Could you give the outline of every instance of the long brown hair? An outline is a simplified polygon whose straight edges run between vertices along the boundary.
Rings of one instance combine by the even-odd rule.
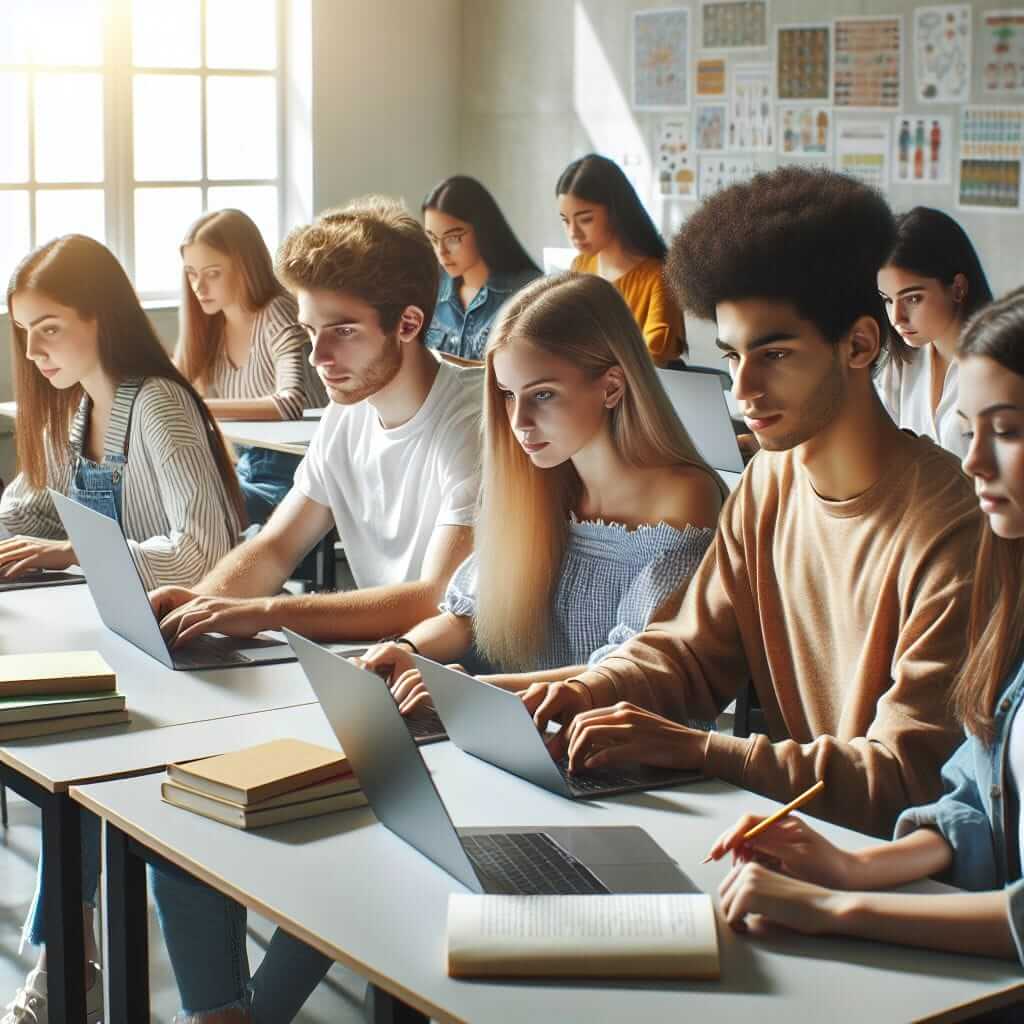
[[[204,423],[208,442],[226,492],[241,523],[246,521],[244,500],[221,434],[207,407],[191,385],[175,367],[161,343],[120,263],[106,247],[87,236],[72,234],[57,238],[31,252],[15,269],[8,286],[6,299],[9,312],[15,292],[30,288],[75,311],[82,319],[97,322],[99,360],[103,371],[116,383],[135,378],[162,377],[172,381],[190,393]],[[57,452],[67,449],[71,422],[84,394],[81,384],[60,391],[50,386],[26,356],[27,332],[10,317],[19,426],[16,437],[18,463],[29,484],[39,489],[47,485],[45,451],[39,439],[45,434]]]
[[[1024,647],[1024,608],[1020,600],[1020,587],[1024,572],[1024,538],[1007,539],[999,537],[987,525],[983,531],[976,564],[968,633],[968,656],[950,694],[954,711],[970,732],[989,745],[994,740],[994,712],[996,703],[1008,673]],[[959,357],[981,356],[994,360],[1007,370],[1024,377],[1024,288],[1020,288],[979,312],[966,324],[959,346]]]
[[[241,302],[250,313],[259,310],[276,297],[287,293],[275,276],[271,256],[257,226],[244,212],[232,208],[206,213],[190,226],[180,246],[182,256],[187,245],[201,242],[232,260],[242,291]],[[207,376],[219,357],[223,344],[225,320],[223,312],[208,315],[204,313],[189,282],[183,266],[179,333],[175,362],[188,380],[201,387],[205,386]]]
[[[609,413],[612,442],[627,464],[640,467],[695,466],[712,476],[725,499],[728,492],[723,482],[699,455],[663,389],[635,318],[614,286],[597,275],[565,273],[537,280],[512,296],[499,315],[486,349],[481,506],[474,532],[479,584],[474,626],[477,646],[489,659],[509,669],[530,667],[547,639],[551,597],[565,553],[569,517],[581,497],[581,480],[571,460],[553,469],[539,470],[534,466],[511,431],[505,402],[496,380],[493,364],[495,353],[521,339],[579,367],[595,378],[618,365],[626,378],[623,398]]]

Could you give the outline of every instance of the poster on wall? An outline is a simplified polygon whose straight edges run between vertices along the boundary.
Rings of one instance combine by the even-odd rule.
[[[702,48],[707,49],[740,49],[763,48],[768,45],[768,27],[769,23],[768,0],[702,0],[701,6],[702,22]]]
[[[836,126],[835,149],[835,169],[877,189],[884,190],[889,186],[889,170],[891,126],[889,120],[866,120],[838,119]]]
[[[983,88],[987,95],[1024,95],[1024,9],[992,11],[983,13],[982,72]]]
[[[952,165],[953,131],[952,120],[948,115],[898,117],[894,120],[892,166],[892,183],[918,185],[948,185],[952,183]]]
[[[1024,106],[1002,106],[984,107],[966,107],[961,114],[960,157],[968,159],[1021,159],[1024,154]]]
[[[848,17],[834,19],[833,28],[833,103],[837,108],[858,109],[900,109],[901,103],[902,16]]]
[[[665,197],[696,198],[697,178],[697,167],[691,141],[691,124],[689,115],[679,115],[662,119],[659,125],[655,155],[656,182],[655,187],[656,194]]]
[[[916,99],[922,103],[960,103],[968,101],[971,80],[972,24],[970,5],[945,5],[916,8],[914,12],[914,74]]]
[[[780,25],[777,30],[776,95],[780,101],[829,101],[831,85],[830,64],[831,55],[830,42],[830,27],[825,24]]]
[[[688,106],[689,40],[689,8],[667,8],[656,10],[635,12],[633,18],[633,108],[640,110],[658,110],[675,109]]]
[[[789,157],[817,157],[826,156],[831,153],[832,143],[832,109],[826,106],[792,105],[780,105],[779,114],[779,151],[781,155]]]
[[[711,103],[707,104],[698,104],[696,108],[696,147],[699,152],[717,153],[724,152],[726,148],[725,141],[727,114],[727,105],[723,103]]]
[[[730,150],[744,150],[767,151],[775,149],[775,135],[772,90],[772,64],[741,64],[733,67],[726,146]]]
[[[699,199],[704,199],[721,189],[752,178],[756,170],[753,158],[738,156],[700,156]]]
[[[696,80],[696,96],[701,97],[720,97],[726,95],[726,61],[721,58],[706,58],[697,61]]]
[[[985,160],[961,159],[959,163],[959,180],[957,192],[957,206],[963,210],[1019,213],[1022,209],[1021,186],[1021,162],[1017,160]]]

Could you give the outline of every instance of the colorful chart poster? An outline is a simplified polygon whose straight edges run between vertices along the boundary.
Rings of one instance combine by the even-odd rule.
[[[962,111],[961,120],[960,155],[963,159],[1020,160],[1024,155],[1024,107],[999,106],[995,107],[967,107]]]
[[[756,170],[753,158],[736,156],[722,156],[710,157],[700,156],[699,198],[704,199],[721,189],[752,178]]]
[[[885,190],[889,184],[889,171],[891,124],[889,120],[847,120],[839,119],[837,123],[835,145],[836,150],[835,169],[880,190]]]
[[[772,64],[746,64],[735,66],[732,73],[732,88],[727,129],[727,149],[767,151],[775,148],[775,134],[772,92]]]
[[[901,105],[901,89],[902,19],[898,16],[837,18],[833,24],[833,103],[837,108],[858,109],[899,109]]]
[[[777,69],[776,96],[781,101],[829,101],[831,83],[830,66],[831,53],[830,44],[830,27],[824,24],[816,25],[788,25],[777,27]]]
[[[768,46],[768,31],[769,17],[767,0],[703,0],[701,5],[702,17],[702,48],[709,49],[762,48]]]
[[[689,115],[680,115],[672,118],[665,118],[660,122],[656,148],[656,194],[665,197],[672,196],[696,199],[697,181],[697,167],[691,141],[691,124]]]
[[[708,58],[697,60],[696,83],[696,96],[701,97],[714,97],[725,96],[727,80],[725,59],[719,58]]]
[[[698,104],[696,108],[696,149],[701,152],[719,153],[725,151],[726,125],[728,113],[727,105],[723,103]]]
[[[892,184],[931,185],[948,185],[952,183],[953,122],[949,116],[916,116],[898,117],[894,119],[892,165],[893,169]]]
[[[635,12],[633,19],[633,107],[640,110],[657,110],[674,109],[688,106],[689,42],[689,10],[685,8],[667,8],[656,10]]]
[[[825,156],[832,152],[832,109],[826,106],[794,105],[780,105],[779,114],[779,151],[781,155],[789,157],[798,157]]]
[[[982,45],[983,65],[983,88],[987,95],[1024,95],[1024,8],[1015,10],[991,11],[983,13]]]
[[[914,14],[915,95],[920,103],[947,103],[966,102],[969,98],[971,75],[972,31],[972,14],[970,5],[945,5],[916,8]]]
[[[959,170],[958,207],[965,210],[978,210],[1018,212],[1022,209],[1021,186],[1021,162],[1010,160],[961,160]]]

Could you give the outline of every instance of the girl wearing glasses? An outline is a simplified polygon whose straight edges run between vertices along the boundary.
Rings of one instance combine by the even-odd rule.
[[[657,364],[664,365],[685,355],[687,350],[683,317],[662,277],[666,245],[622,170],[611,160],[595,154],[589,154],[571,163],[560,176],[556,188],[560,218],[569,240],[580,254],[573,262],[571,270],[596,274],[611,282],[623,296],[639,325],[651,355]]]
[[[494,199],[484,186],[471,177],[459,175],[447,178],[430,191],[422,205],[425,230],[444,272],[440,283],[434,317],[426,336],[427,346],[447,354],[467,360],[481,361],[491,325],[499,309],[508,297],[541,273],[514,234]]]

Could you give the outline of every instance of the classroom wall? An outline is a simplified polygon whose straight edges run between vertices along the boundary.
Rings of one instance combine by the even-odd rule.
[[[682,6],[691,8],[691,65],[696,63],[700,17],[698,0],[465,0],[463,52],[461,170],[479,177],[494,189],[508,217],[530,250],[538,257],[543,246],[565,245],[552,193],[557,176],[569,161],[593,149],[618,161],[636,183],[656,221],[668,235],[697,206],[693,201],[653,199],[652,155],[658,123],[664,114],[631,111],[631,15],[634,10]],[[955,210],[954,185],[925,187],[891,186],[887,196],[897,212],[918,204],[943,208],[958,218],[977,245],[995,292],[1000,293],[1024,281],[1024,214],[962,213]],[[770,0],[771,25],[829,20],[837,15],[902,14],[904,38],[903,114],[948,114],[957,119],[960,105],[918,105],[913,94],[912,37],[914,8],[925,0]],[[692,356],[699,362],[717,363],[711,326],[687,320]],[[992,102],[982,94],[982,69],[976,44],[970,104],[987,105]],[[973,2],[975,43],[979,35],[981,11],[1014,6],[999,0]],[[729,63],[770,60],[770,49],[730,54]],[[756,154],[757,166],[770,169],[779,163],[775,154]],[[852,114],[841,116],[875,118],[875,113]]]

